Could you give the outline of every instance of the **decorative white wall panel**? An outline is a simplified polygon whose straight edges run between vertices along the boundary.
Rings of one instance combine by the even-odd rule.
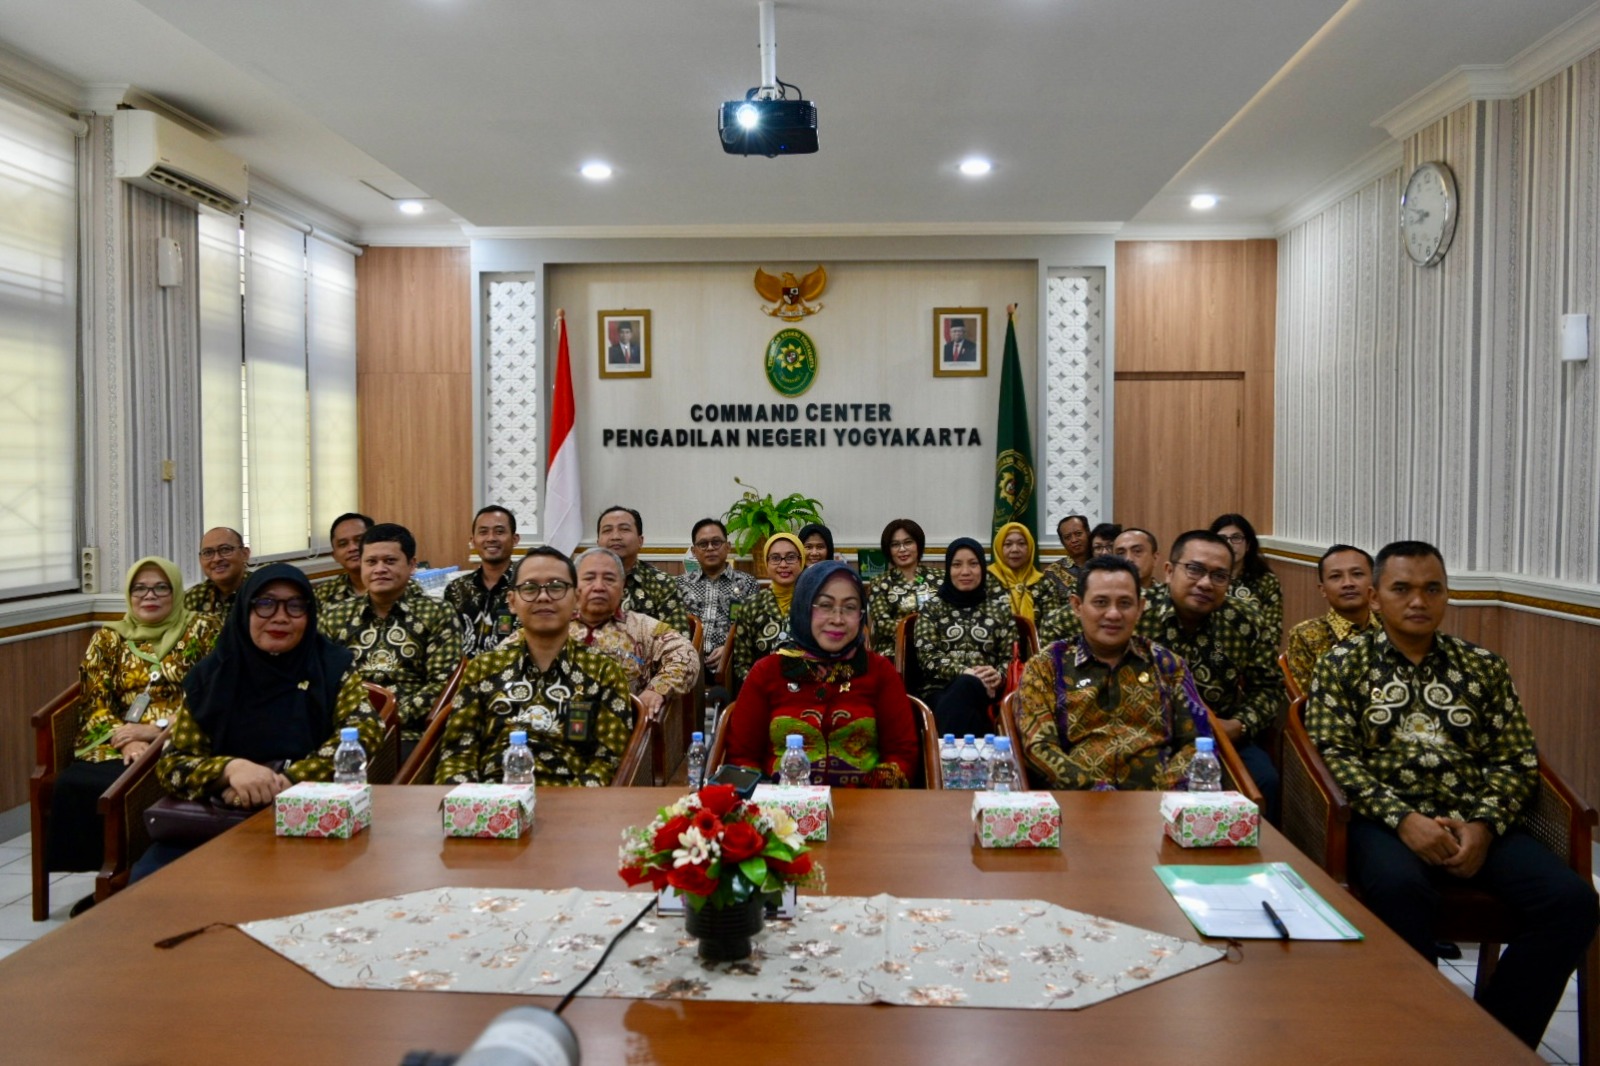
[[[1343,540],[1372,547],[1406,536],[1434,541],[1455,570],[1495,571],[1589,585],[1600,582],[1596,527],[1600,496],[1600,455],[1595,370],[1591,364],[1561,364],[1557,352],[1559,315],[1600,312],[1600,54],[1593,54],[1515,100],[1470,103],[1407,140],[1403,166],[1283,235],[1280,246],[1275,532],[1281,538],[1314,546]],[[1397,205],[1404,174],[1426,159],[1449,162],[1460,186],[1462,210],[1453,248],[1437,268],[1416,268],[1400,253]]]
[[[1045,506],[1040,515],[1040,539],[1048,541],[1060,519],[1073,512],[1093,517],[1104,513],[1105,315],[1105,270],[1099,267],[1080,270],[1052,270],[1047,280],[1046,333],[1045,426],[1041,451],[1044,468]]]
[[[539,316],[535,280],[527,274],[484,274],[482,297],[485,374],[483,446],[486,476],[486,499],[512,509],[525,536],[538,529],[539,489],[542,467],[539,429],[542,373],[539,357]]]

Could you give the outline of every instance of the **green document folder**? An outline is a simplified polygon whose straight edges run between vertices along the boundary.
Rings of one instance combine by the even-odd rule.
[[[1236,865],[1160,865],[1154,871],[1200,934],[1216,937],[1275,939],[1281,938],[1261,903],[1269,903],[1287,928],[1291,939],[1318,940],[1363,940],[1363,935],[1285,863]]]

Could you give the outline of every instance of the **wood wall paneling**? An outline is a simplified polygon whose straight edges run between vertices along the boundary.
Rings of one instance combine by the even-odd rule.
[[[361,510],[381,521],[397,521],[411,529],[418,542],[418,557],[437,566],[467,564],[467,529],[478,504],[472,499],[472,383],[470,253],[465,248],[369,248],[358,260],[358,396],[361,450]],[[527,442],[531,453],[537,451],[536,442]]]
[[[28,781],[34,764],[35,746],[30,721],[32,713],[77,679],[79,664],[94,630],[87,628],[0,645],[0,702],[9,709],[0,728],[0,810],[8,810],[26,803],[28,799]]]
[[[1121,243],[1117,244],[1115,495],[1115,521],[1149,526],[1166,543],[1177,533],[1207,523],[1218,514],[1235,510],[1248,516],[1262,534],[1272,531],[1277,244],[1272,240]],[[1215,407],[1219,403],[1236,412],[1231,421]]]

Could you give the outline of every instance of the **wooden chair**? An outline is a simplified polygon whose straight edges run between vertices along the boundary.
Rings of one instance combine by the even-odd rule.
[[[914,696],[909,697],[918,729],[922,755],[922,777],[921,786],[925,789],[944,789],[940,756],[940,738],[932,711],[925,702]]]
[[[728,648],[728,653],[724,656],[722,664],[716,676],[716,683],[731,693],[734,691],[732,686],[733,678],[732,672],[733,648],[737,627],[737,622],[730,622],[724,646]]]
[[[723,709],[718,719],[715,736],[709,749],[705,769],[708,776],[723,764],[726,754],[728,727],[736,701],[730,701]]]
[[[397,773],[393,783],[401,785],[420,784],[432,784],[440,757],[443,739],[453,707],[453,700],[437,706],[420,739]]]
[[[1290,669],[1287,652],[1280,652],[1277,657],[1277,662],[1285,678],[1287,692],[1291,701],[1298,700],[1305,694]]]
[[[1285,836],[1348,889],[1348,825],[1352,813],[1347,800],[1312,743],[1302,720],[1307,697],[1299,696],[1290,707],[1287,726],[1283,783]],[[1592,882],[1592,846],[1597,813],[1540,755],[1539,764],[1540,788],[1526,809],[1519,827],[1555,853],[1586,883]],[[1434,932],[1439,941],[1480,944],[1475,986],[1481,990],[1494,972],[1502,945],[1515,934],[1515,925],[1507,908],[1491,895],[1467,886],[1444,883]],[[1600,941],[1592,941],[1577,969],[1579,1061],[1586,1066],[1600,1065]]]
[[[1013,619],[1020,636],[1022,657],[1025,661],[1038,653],[1040,644],[1037,632],[1037,628],[1032,620],[1013,614]]]
[[[920,691],[922,687],[922,678],[920,666],[917,660],[914,639],[914,631],[919,612],[912,611],[899,620],[896,629],[894,663],[902,677],[908,692]]]
[[[94,897],[98,904],[128,885],[133,865],[151,843],[142,813],[167,793],[154,769],[170,737],[170,730],[165,730],[150,745],[99,798],[97,806],[104,828],[103,864],[95,879]]]
[[[650,751],[658,732],[655,724],[645,712],[637,696],[631,696],[636,721],[633,732],[620,760],[617,772],[611,783],[612,787],[648,786],[654,783],[650,771]]]
[[[395,780],[400,764],[400,723],[395,695],[389,690],[372,682],[364,682],[368,699],[384,725],[383,735],[377,750],[369,755],[367,775],[369,782],[375,784],[389,784]]]
[[[49,872],[45,867],[48,823],[56,778],[71,760],[78,723],[77,706],[82,685],[75,681],[31,716],[31,723],[35,733],[36,765],[30,777],[30,810],[32,881],[32,920],[45,921],[49,912]]]
[[[1000,704],[999,723],[1000,735],[1006,736],[1011,742],[1013,760],[1016,767],[1016,779],[1025,788],[1033,789],[1043,787],[1030,772],[1030,768],[1023,754],[1023,743],[1016,715],[1016,706],[1020,694],[1016,690],[1005,694]]]

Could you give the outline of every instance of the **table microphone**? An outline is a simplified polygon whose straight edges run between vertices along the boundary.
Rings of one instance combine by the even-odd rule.
[[[579,1066],[581,1056],[577,1036],[566,1022],[550,1010],[532,1006],[520,1006],[503,1012],[495,1018],[467,1051],[459,1056],[426,1051],[411,1051],[403,1058],[400,1066]]]

